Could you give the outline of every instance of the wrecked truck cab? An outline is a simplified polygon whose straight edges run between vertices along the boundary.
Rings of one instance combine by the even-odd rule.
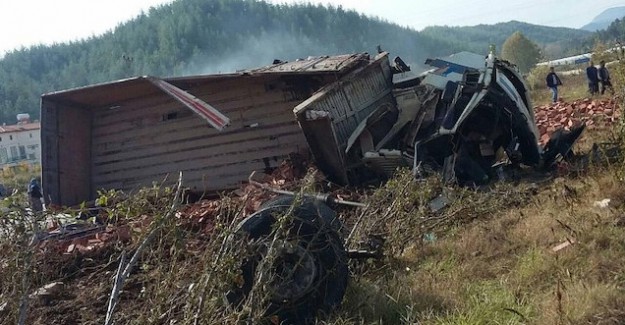
[[[498,178],[494,169],[502,159],[513,165],[523,165],[538,168],[551,166],[554,161],[568,151],[581,132],[570,132],[546,155],[538,143],[539,137],[527,86],[514,65],[490,54],[486,56],[467,52],[461,52],[444,58],[429,59],[425,62],[430,68],[425,73],[409,79],[394,80],[393,75],[403,73],[396,66],[398,61],[389,62],[387,53],[380,53],[366,66],[352,72],[340,80],[323,88],[295,108],[294,112],[306,137],[319,168],[334,181],[343,184],[355,184],[391,176],[399,166],[412,167],[418,177],[425,169],[442,172],[444,180],[461,184],[484,184]]]
[[[433,126],[429,131],[422,132],[423,136],[415,138],[413,151],[415,167],[422,163],[430,163],[434,161],[436,167],[442,168],[445,178],[463,183],[487,183],[495,176],[491,168],[501,157],[504,152],[511,163],[537,167],[541,165],[541,149],[538,144],[539,134],[535,123],[527,86],[513,65],[505,61],[499,60],[491,54],[487,57],[467,52],[462,52],[448,57],[425,61],[436,69],[424,78],[421,84],[433,86],[440,94],[435,110]]]

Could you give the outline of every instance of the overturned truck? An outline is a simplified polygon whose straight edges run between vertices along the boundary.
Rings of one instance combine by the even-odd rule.
[[[527,88],[523,79],[512,64],[498,59],[492,53],[486,56],[465,52],[426,61],[431,70],[407,77],[408,66],[399,58],[390,61],[387,52],[371,56],[365,53],[276,63],[270,66],[231,74],[169,78],[141,77],[42,95],[42,165],[43,187],[47,203],[68,206],[94,199],[99,190],[117,189],[129,191],[158,182],[167,184],[167,174],[183,171],[185,187],[202,193],[238,187],[251,173],[269,171],[293,154],[312,154],[315,162],[330,180],[340,184],[357,185],[390,177],[398,167],[410,167],[418,178],[430,172],[440,172],[447,181],[465,185],[480,185],[495,180],[502,165],[548,168],[569,154],[572,146],[583,130],[583,125],[569,131],[559,130],[544,148],[538,144],[539,137]],[[306,197],[292,210],[293,198],[282,198],[269,202],[239,225],[239,231],[248,241],[253,255],[245,259],[241,268],[243,282],[229,292],[226,297],[231,304],[240,305],[251,290],[259,268],[270,269],[276,277],[268,282],[272,289],[265,312],[287,323],[312,323],[319,310],[329,312],[340,303],[345,292],[348,274],[346,259],[352,255],[345,249],[341,235],[342,227],[334,212],[321,201]],[[275,225],[286,212],[295,216],[280,237],[276,238]],[[278,252],[267,266],[263,261],[268,251]]]
[[[443,170],[446,178],[461,183],[484,183],[493,178],[491,167],[504,151],[511,163],[539,167],[549,166],[560,154],[565,154],[580,130],[572,130],[573,135],[556,133],[560,136],[542,149],[538,144],[538,133],[525,83],[513,66],[494,57],[463,52],[425,62],[433,69],[412,78],[404,78],[408,67],[397,57],[392,63],[385,52],[372,57],[365,53],[282,62],[266,67],[236,73],[162,79],[145,76],[42,95],[41,108],[43,189],[48,204],[70,206],[94,199],[98,191],[113,189],[131,191],[158,182],[167,184],[169,174],[184,173],[184,184],[196,192],[212,192],[238,187],[254,171],[268,171],[293,154],[311,153],[317,165],[331,180],[340,184],[357,184],[390,175],[398,166],[412,166],[417,176],[429,170]]]
[[[523,79],[512,64],[495,58],[493,54],[485,56],[464,52],[443,58],[430,59],[425,62],[433,68],[420,76],[391,82],[391,77],[387,76],[388,87],[368,88],[365,96],[353,90],[365,88],[373,73],[364,71],[325,87],[294,110],[317,163],[323,171],[335,181],[352,184],[370,180],[373,174],[376,178],[388,177],[400,166],[412,167],[418,178],[430,171],[441,171],[445,180],[465,185],[484,185],[497,177],[495,166],[501,168],[501,161],[513,166],[525,165],[540,168],[549,168],[559,159],[569,154],[571,147],[584,128],[580,126],[568,131],[560,130],[543,149],[538,144],[539,136],[527,88]],[[393,69],[401,72],[400,64]]]

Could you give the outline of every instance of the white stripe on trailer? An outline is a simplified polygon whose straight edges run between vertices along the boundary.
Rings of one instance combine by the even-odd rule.
[[[163,80],[153,77],[146,77],[149,81],[162,90],[206,120],[209,124],[221,132],[230,122],[229,118],[224,115],[211,105],[201,100],[187,92]]]

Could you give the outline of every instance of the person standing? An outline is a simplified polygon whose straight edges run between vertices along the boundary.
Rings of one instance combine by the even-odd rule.
[[[611,93],[614,94],[614,90],[611,83],[609,71],[608,70],[605,66],[605,61],[601,60],[603,61],[600,61],[600,66],[598,70],[598,76],[599,80],[601,83],[601,94],[603,95],[607,87],[608,88],[609,88]]]
[[[589,61],[589,65],[586,69],[586,73],[588,82],[589,91],[591,95],[592,96],[593,96],[599,92],[599,87],[598,83],[599,83],[598,71],[596,67],[594,65],[593,61]]]
[[[549,89],[550,87],[552,94],[552,101],[553,103],[557,102],[558,98],[558,87],[562,85],[562,83],[560,79],[556,73],[554,67],[550,67],[550,71],[546,78],[546,82]]]
[[[28,193],[29,201],[30,206],[33,212],[38,212],[43,210],[43,205],[41,199],[43,195],[42,194],[41,188],[35,178],[32,178],[28,186],[27,193]]]

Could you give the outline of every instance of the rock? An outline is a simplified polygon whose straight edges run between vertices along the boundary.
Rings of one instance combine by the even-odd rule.
[[[49,302],[49,301],[59,297],[63,290],[64,286],[64,282],[54,282],[46,285],[38,289],[28,297],[32,299],[39,299],[45,303]]]
[[[611,200],[609,198],[598,201],[595,201],[593,204],[594,207],[602,208],[606,208],[609,207],[609,204]]]

